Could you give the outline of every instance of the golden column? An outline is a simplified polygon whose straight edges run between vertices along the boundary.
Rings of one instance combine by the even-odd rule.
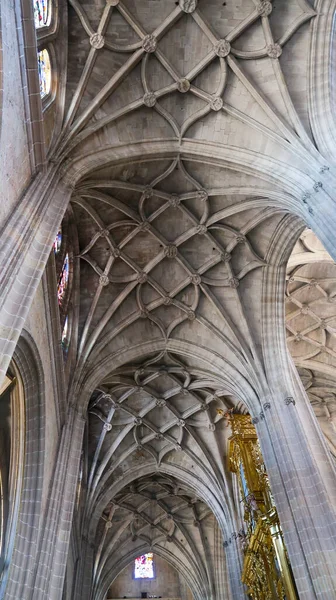
[[[228,458],[230,471],[237,475],[242,503],[245,526],[237,535],[241,541],[244,555],[242,581],[247,587],[247,592],[252,600],[298,600],[298,598],[277,512],[272,496],[268,479],[256,431],[249,415],[233,414],[231,411],[225,415],[232,430],[232,435],[229,439]]]

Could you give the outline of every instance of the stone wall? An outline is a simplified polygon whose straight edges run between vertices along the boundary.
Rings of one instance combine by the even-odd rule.
[[[15,13],[12,6],[13,2],[1,2],[1,16],[0,37],[3,54],[3,60],[2,91],[0,138],[1,147],[0,160],[0,219],[3,224],[16,204],[20,195],[29,183],[31,176],[31,168],[29,158],[29,149],[25,121],[26,117],[25,113],[23,87],[21,77],[18,38],[12,33],[16,31]]]
[[[110,588],[107,599],[128,598],[140,598],[142,592],[147,592],[149,597],[151,595],[164,598],[187,600],[192,600],[192,595],[177,571],[166,562],[165,560],[154,554],[154,558],[155,578],[151,580],[134,579],[134,565],[133,561],[125,568],[115,580]]]
[[[60,351],[60,340],[58,336],[52,337],[52,332],[55,327],[52,327],[52,319],[48,302],[50,299],[46,293],[46,283],[45,279],[41,282],[36,293],[24,328],[29,332],[36,344],[42,364],[44,378],[45,394],[46,432],[45,445],[43,489],[42,502],[42,508],[45,509],[46,505],[49,486],[51,477],[54,471],[60,431],[59,422],[60,404],[63,399],[59,399],[59,387],[56,382],[57,378],[60,378],[60,372],[56,373],[56,364],[55,349]]]

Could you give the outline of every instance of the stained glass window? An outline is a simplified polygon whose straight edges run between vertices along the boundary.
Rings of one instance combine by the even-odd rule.
[[[60,251],[62,240],[62,233],[61,228],[59,229],[53,244],[53,249],[56,255]]]
[[[33,0],[34,15],[35,27],[37,29],[46,26],[50,24],[50,0]]]
[[[59,305],[61,305],[65,295],[68,283],[69,277],[69,256],[70,255],[66,254],[62,269],[59,280],[58,285],[57,291],[58,297],[58,301]]]
[[[68,319],[68,315],[65,320],[65,321],[62,333],[61,342],[63,350],[66,352],[68,349],[69,342],[68,337],[69,324]]]
[[[51,83],[51,68],[49,55],[48,50],[44,49],[38,52],[38,68],[40,88],[40,92],[41,98],[45,97],[50,91]]]
[[[134,579],[143,578],[147,578],[151,579],[154,578],[154,570],[153,557],[153,553],[148,553],[135,558]]]

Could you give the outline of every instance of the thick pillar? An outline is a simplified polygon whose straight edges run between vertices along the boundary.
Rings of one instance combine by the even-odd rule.
[[[0,250],[0,380],[5,375],[37,288],[45,268],[51,249],[53,241],[70,198],[71,191],[56,174],[52,171],[40,176],[32,184],[27,192],[21,199],[18,206],[2,230]]]
[[[263,312],[263,350],[266,378],[267,382],[259,413],[253,415],[282,528],[299,595],[303,600],[330,600],[336,596],[336,476],[335,467],[320,428],[287,350],[283,315],[285,272],[289,239],[285,231],[284,243],[278,245],[265,272],[262,306]]]
[[[31,600],[58,600],[62,597],[62,593],[68,553],[78,481],[80,461],[85,421],[83,415],[74,408],[70,408],[67,420],[62,435],[58,454],[56,459],[54,477],[41,540],[34,587],[31,595],[27,596]]]
[[[234,600],[246,600],[247,596],[246,597],[244,586],[241,580],[242,572],[242,561],[241,552],[238,546],[239,543],[235,531],[229,539],[224,541],[224,547],[226,558],[226,566],[228,573],[230,585],[231,597]]]
[[[305,427],[302,418],[302,413],[306,411],[306,417],[313,419],[303,395],[288,396],[281,388],[277,391],[274,390],[264,404],[264,410],[258,418],[256,426],[275,503],[277,507],[299,595],[306,600],[321,599],[330,600],[336,594],[336,541],[335,486],[336,480],[331,458],[325,448],[318,431],[312,436],[312,427]]]

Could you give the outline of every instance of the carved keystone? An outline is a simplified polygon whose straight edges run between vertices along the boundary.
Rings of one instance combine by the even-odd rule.
[[[180,199],[178,195],[176,194],[171,194],[170,198],[169,199],[169,204],[174,207],[177,207],[180,203]]]
[[[103,275],[100,276],[99,281],[100,285],[102,285],[104,287],[108,285],[109,284],[109,280],[108,276],[103,274]]]
[[[223,107],[223,101],[221,97],[217,96],[218,97],[213,97],[211,101],[210,102],[210,107],[213,111],[217,112],[221,110]]]
[[[229,286],[234,289],[238,288],[239,284],[239,282],[238,278],[233,278],[229,279]]]
[[[231,51],[231,47],[230,43],[226,40],[224,39],[220,39],[214,46],[214,51],[216,55],[222,58],[226,57],[230,52]]]
[[[271,2],[264,0],[260,2],[256,8],[259,16],[266,17],[270,15],[272,11],[272,7]]]
[[[197,6],[197,0],[179,0],[179,4],[182,11],[186,13],[191,13],[195,11]]]
[[[278,44],[277,44],[266,45],[268,46],[266,48],[267,54],[270,58],[275,59],[280,57],[282,53],[282,49],[280,45]]]
[[[92,47],[96,49],[100,49],[103,48],[104,44],[104,36],[98,33],[94,33],[90,38],[90,43]]]
[[[199,285],[201,283],[201,279],[200,275],[196,274],[192,274],[194,275],[190,276],[190,282],[195,285]]]
[[[153,189],[150,187],[145,187],[143,191],[143,197],[147,199],[152,197],[153,195]]]
[[[208,198],[208,194],[206,190],[200,189],[201,190],[197,190],[196,195],[197,199],[198,199],[205,202]]]
[[[171,259],[176,257],[177,253],[177,247],[174,245],[167,245],[164,250],[164,254],[166,257]]]
[[[147,280],[147,274],[143,272],[138,274],[136,279],[138,283],[142,284],[146,282]]]
[[[153,53],[156,49],[157,45],[157,41],[156,37],[152,34],[148,34],[150,35],[146,35],[143,39],[142,45],[145,52],[149,53]]]
[[[148,107],[154,107],[156,103],[156,97],[154,93],[146,93],[145,95],[144,93],[143,99],[144,105]]]
[[[179,92],[181,93],[185,93],[189,91],[190,87],[190,81],[184,77],[177,82],[177,87]]]

